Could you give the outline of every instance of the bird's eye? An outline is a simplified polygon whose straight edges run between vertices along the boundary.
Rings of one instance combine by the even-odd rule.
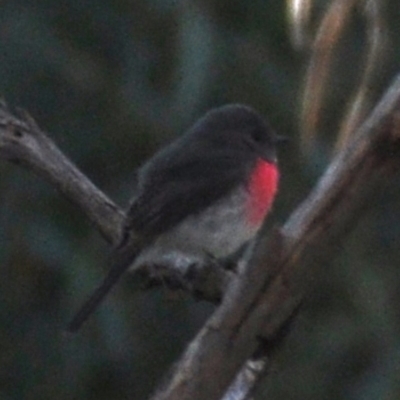
[[[251,136],[254,141],[258,143],[262,142],[263,138],[263,132],[259,129],[255,128],[257,129],[253,129],[251,133]]]

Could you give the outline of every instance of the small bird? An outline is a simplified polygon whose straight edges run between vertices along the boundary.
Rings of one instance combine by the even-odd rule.
[[[77,331],[126,270],[145,263],[155,265],[167,254],[172,253],[204,260],[208,257],[223,259],[237,251],[256,235],[272,205],[278,188],[279,174],[277,163],[276,145],[284,138],[275,134],[268,122],[249,106],[237,104],[223,106],[209,111],[182,136],[156,154],[139,170],[137,192],[128,208],[122,230],[120,243],[114,250],[110,259],[110,270],[106,277],[80,309],[67,327],[70,332]]]

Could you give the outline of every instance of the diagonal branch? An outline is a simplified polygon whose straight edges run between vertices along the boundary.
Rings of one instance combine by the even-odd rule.
[[[173,371],[169,380],[154,396],[153,400],[206,400],[220,399],[240,369],[255,353],[260,344],[260,337],[272,340],[298,306],[304,290],[301,284],[310,266],[322,266],[331,259],[341,242],[360,216],[371,203],[374,194],[382,189],[382,185],[400,168],[400,75],[368,119],[357,132],[352,142],[337,155],[311,194],[292,215],[283,227],[258,241],[246,265],[242,265],[241,271],[228,288],[222,303],[190,344]]]
[[[1,101],[0,106],[0,156],[8,160],[33,171],[53,185],[64,195],[82,210],[107,241],[116,244],[119,234],[119,229],[123,216],[123,212],[109,199],[82,173],[76,167],[40,129],[33,119],[25,112],[21,111],[21,119],[12,114],[5,103]]]

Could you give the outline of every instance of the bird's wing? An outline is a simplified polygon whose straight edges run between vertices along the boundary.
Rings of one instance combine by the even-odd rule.
[[[126,231],[133,229],[140,233],[151,236],[160,234],[180,222],[188,215],[195,214],[209,206],[233,190],[239,182],[244,181],[247,173],[240,153],[221,151],[211,151],[208,153],[199,155],[194,153],[192,157],[184,157],[171,163],[165,163],[165,168],[155,168],[144,175],[141,190],[127,212]]]

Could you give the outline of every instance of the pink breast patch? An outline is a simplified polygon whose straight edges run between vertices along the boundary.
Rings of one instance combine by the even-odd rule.
[[[253,225],[257,225],[261,224],[264,218],[270,209],[272,205],[278,187],[279,175],[278,169],[276,165],[261,159],[259,159],[251,175],[248,187],[249,194],[250,194],[246,209],[247,209],[248,221]]]

